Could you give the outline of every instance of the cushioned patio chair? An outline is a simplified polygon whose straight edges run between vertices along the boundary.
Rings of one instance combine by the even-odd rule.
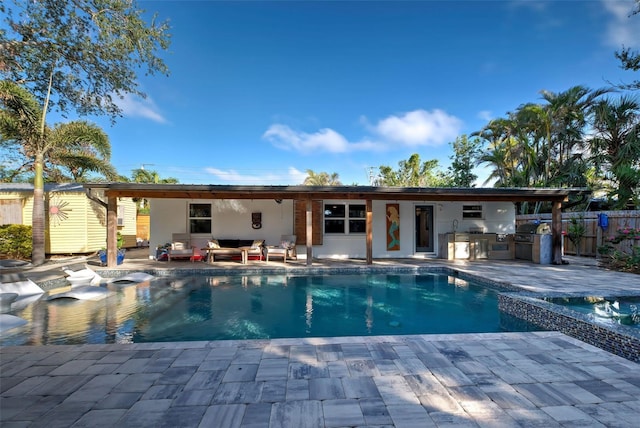
[[[296,235],[281,235],[281,242],[279,246],[266,246],[266,261],[268,262],[270,257],[279,257],[283,258],[283,262],[286,263],[287,258],[290,259],[297,258],[296,247]]]

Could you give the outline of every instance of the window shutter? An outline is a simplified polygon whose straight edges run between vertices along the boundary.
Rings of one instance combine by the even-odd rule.
[[[297,239],[296,245],[306,245],[306,200],[294,200],[294,228]],[[314,200],[312,203],[312,226],[313,230],[312,243],[314,245],[323,245],[323,202],[320,200]]]

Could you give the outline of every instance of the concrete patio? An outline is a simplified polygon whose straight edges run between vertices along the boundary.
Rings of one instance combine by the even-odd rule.
[[[640,413],[640,365],[556,332],[437,335],[126,344],[4,347],[0,350],[0,423],[4,427],[42,426],[221,427],[428,427],[493,426],[637,427]],[[602,292],[606,294],[640,292],[639,276],[598,269],[590,259],[569,259],[570,265],[544,266],[521,262],[447,262],[443,260],[376,260],[373,266],[444,266],[476,276],[513,284],[527,291]],[[219,269],[247,270],[270,269],[293,271],[306,269],[304,262],[251,262],[245,266],[233,261],[220,263],[158,262],[131,255],[121,268],[129,270],[209,269],[213,275]],[[22,273],[40,283],[60,277],[59,265],[49,263],[43,268],[25,269]],[[361,260],[314,262],[314,267],[367,267]]]

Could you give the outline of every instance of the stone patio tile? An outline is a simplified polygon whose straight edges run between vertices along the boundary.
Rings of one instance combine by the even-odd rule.
[[[114,387],[113,392],[139,392],[144,393],[149,388],[160,378],[161,374],[159,373],[138,373],[129,375],[120,383]]]
[[[161,424],[166,410],[171,406],[172,400],[170,399],[163,399],[159,400],[144,400],[136,402],[131,408],[127,410],[120,420],[118,425],[124,427],[156,427]]]
[[[365,424],[369,426],[375,426],[390,425],[392,424],[392,420],[382,399],[377,398],[377,399],[372,398],[370,399],[362,399],[358,400],[363,416],[365,419]]]
[[[380,398],[380,394],[373,379],[369,377],[358,377],[354,378],[343,378],[342,382],[345,398],[354,398],[358,399],[365,398]]]
[[[259,402],[261,397],[263,384],[254,382],[223,382],[217,389],[213,397],[212,404],[251,403],[255,403]]]
[[[215,390],[211,390],[207,389],[205,390],[192,389],[188,390],[178,391],[178,392],[171,406],[210,406]]]
[[[289,363],[288,376],[291,379],[301,379],[322,378],[326,378],[330,377],[328,368],[326,362],[320,362],[316,361],[316,362],[312,364],[292,362]]]
[[[467,427],[474,428],[478,427],[478,424],[467,414],[463,411],[457,413],[451,412],[432,412],[428,415],[438,428],[444,428],[448,427],[457,428],[463,428]]]
[[[258,368],[258,364],[236,364],[234,363],[229,366],[224,375],[222,382],[239,382],[254,381],[257,373]]]
[[[152,359],[168,359],[175,360],[183,351],[184,349],[176,347],[167,348],[158,350],[152,354]],[[163,345],[172,344],[169,342],[164,342]]]
[[[547,384],[535,383],[533,384],[528,384],[512,385],[516,390],[535,405],[541,408],[546,407],[580,404],[572,399],[562,391],[554,387],[553,384]]]
[[[537,408],[531,409],[518,409],[514,408],[505,410],[517,423],[524,427],[539,428],[558,428],[562,426],[557,421],[552,418],[545,412]]]
[[[55,395],[70,395],[93,378],[91,375],[77,375],[75,376],[60,376],[50,377],[28,392],[31,395],[38,395],[42,396]]]
[[[73,393],[69,395],[65,401],[91,401],[96,402],[102,399],[112,391],[114,387],[124,380],[127,376],[124,374],[111,374],[107,375],[99,375],[94,377]]]
[[[259,364],[262,358],[263,350],[262,348],[250,348],[248,349],[238,349],[235,355],[234,360],[234,364]]]
[[[381,375],[377,368],[376,364],[373,360],[369,359],[350,359],[346,360],[347,366],[352,377],[363,376],[370,377],[377,376]]]
[[[66,363],[75,359],[82,352],[78,351],[67,350],[63,352],[55,352],[47,356],[46,358],[37,360],[39,365],[49,365],[60,366]]]
[[[187,349],[177,356],[172,365],[172,367],[197,366],[206,358],[210,351],[211,350],[205,349]]]
[[[401,375],[417,374],[424,373],[430,373],[421,360],[416,357],[414,358],[409,357],[409,358],[398,359],[394,360],[395,365],[397,366],[399,370]]]
[[[353,399],[330,399],[322,402],[322,406],[323,410],[325,427],[357,426],[365,424],[364,416],[363,416],[361,408],[357,400]]]
[[[561,406],[553,406],[543,407],[540,409],[548,414],[555,420],[561,423],[563,426],[569,424],[575,426],[602,427],[606,427],[594,419],[583,411],[576,407],[568,405],[563,405]]]
[[[492,400],[503,409],[535,409],[536,406],[516,391],[511,385],[504,383],[496,383],[498,384],[484,385],[480,386],[480,389]]]
[[[480,403],[491,402],[491,400],[484,392],[480,387],[476,386],[472,386],[466,385],[467,386],[455,387],[450,387],[446,389],[452,397],[459,403],[463,406],[467,403],[473,402]]]
[[[208,406],[190,406],[186,407],[178,406],[173,406],[165,411],[158,425],[159,428],[176,428],[181,427],[186,428],[197,427],[201,421]]]
[[[242,428],[269,428],[269,423],[271,415],[272,403],[254,403],[247,405],[241,424]]]
[[[85,414],[91,410],[92,403],[88,402],[73,402],[65,403],[63,402],[33,422],[30,426],[35,428],[39,427],[50,428],[67,428],[71,426]]]
[[[341,344],[341,346],[344,360],[359,359],[357,360],[366,359],[371,359],[372,357],[370,352],[366,344],[348,343]]]
[[[206,359],[198,366],[198,371],[214,371],[221,370],[226,371],[233,360],[229,359]]]
[[[441,368],[452,367],[453,365],[451,361],[439,352],[425,353],[416,353],[417,358],[421,360],[425,366],[431,370]]]
[[[107,354],[96,362],[102,364],[119,363],[123,363],[128,360],[132,357],[132,353],[127,350],[122,350],[120,351],[114,351]]]
[[[174,361],[174,358],[168,357],[164,357],[162,358],[151,358],[151,361],[143,368],[142,373],[161,373],[168,369]]]
[[[141,400],[152,400],[169,399],[173,399],[179,394],[182,389],[182,385],[174,384],[163,384],[161,385],[153,385],[142,395]]]
[[[617,402],[622,401],[626,401],[638,398],[638,394],[631,395],[624,391],[616,387],[610,383],[599,380],[591,380],[587,381],[578,381],[574,383],[584,390],[588,391],[599,398],[599,401],[612,401]],[[640,387],[636,392],[640,393]],[[590,402],[596,402],[595,400]]]
[[[14,376],[10,377],[1,377],[3,383],[10,379],[14,377],[22,378],[36,376],[44,376],[49,375],[52,371],[58,369],[54,366],[48,365],[44,366],[36,365],[31,365],[18,373]],[[78,372],[72,374],[79,374]],[[84,375],[85,373],[79,373]]]
[[[472,385],[475,383],[460,370],[456,367],[452,365],[453,366],[448,366],[434,367],[428,366],[430,370],[440,383],[447,387],[451,387],[467,385]]]
[[[215,390],[221,382],[225,374],[225,370],[212,370],[210,371],[196,371],[186,384],[184,386],[184,390],[197,389],[206,389]]]
[[[286,401],[303,400],[308,400],[310,392],[309,389],[309,380],[305,379],[290,379],[287,381],[286,392]]]
[[[283,379],[279,380],[267,381],[262,382],[263,385],[262,388],[261,402],[271,403],[279,401],[284,401],[286,397],[287,385],[287,381]]]
[[[64,363],[53,370],[48,374],[51,376],[57,376],[76,375],[80,373],[90,366],[94,364],[94,360],[75,360]]]
[[[14,361],[10,363],[3,363],[0,372],[0,379],[8,377],[15,376],[35,365],[36,365],[34,361]],[[55,366],[55,364],[50,364],[46,366]]]
[[[371,357],[375,360],[393,360],[401,358],[396,351],[397,344],[391,343],[368,343],[367,346],[370,352]],[[402,351],[404,345],[400,345],[399,348]],[[407,351],[412,352],[409,348]],[[415,358],[415,352],[413,356]],[[411,358],[410,356],[407,357]]]
[[[323,417],[322,406],[319,401],[289,401],[273,404],[271,410],[270,422],[269,426],[273,428],[289,428],[293,427],[300,428],[315,428],[323,426]]]
[[[246,404],[226,404],[222,405],[212,405],[207,408],[199,426],[203,428],[217,427],[234,428],[240,427],[246,408]]]
[[[5,422],[19,415],[28,408],[40,400],[43,397],[35,396],[28,397],[3,397],[0,401],[0,421]]]
[[[90,428],[97,428],[101,427],[110,428],[118,425],[117,422],[124,414],[127,411],[123,409],[101,409],[99,410],[92,410],[82,416],[72,427],[75,428],[85,427]]]
[[[264,359],[260,361],[256,375],[255,379],[258,381],[267,380],[273,380],[282,379],[286,378],[288,374],[289,360],[286,358],[273,358],[271,359]]]
[[[129,374],[142,372],[149,364],[152,360],[149,358],[131,358],[118,366],[117,373],[127,373]]]
[[[47,376],[34,376],[36,377],[24,378],[23,377],[22,381],[6,391],[2,393],[2,397],[8,397],[30,395],[40,395],[38,394],[31,394],[30,391],[39,386],[51,378]],[[1,380],[0,384],[4,383],[4,379]]]
[[[341,379],[337,378],[314,378],[309,380],[309,398],[312,400],[321,400],[345,398],[345,396],[342,384]]]
[[[129,409],[136,402],[142,397],[142,392],[112,392],[106,396],[101,400],[95,403],[93,407],[95,409]]]
[[[224,347],[216,346],[211,349],[205,358],[205,361],[210,360],[231,360],[235,355],[237,351],[237,346],[229,347]]]
[[[266,346],[265,346],[263,350],[262,359],[279,358],[289,358],[289,356],[291,345],[278,345],[271,342]]]
[[[13,416],[12,420],[16,421],[20,420],[35,421],[41,418],[45,414],[53,409],[64,401],[66,397],[64,396],[54,396],[38,397],[32,396],[34,397],[24,397],[22,400],[26,402],[28,406],[20,411],[19,414]],[[5,415],[4,406],[0,405],[0,421],[2,421],[4,416],[9,416],[9,414]],[[0,403],[5,402],[6,398],[1,398]]]
[[[345,361],[341,360],[336,360],[338,361],[333,361],[327,362],[327,369],[328,367],[330,377],[337,378],[343,378],[349,376],[349,372]]]
[[[605,406],[604,403],[593,404],[577,405],[576,408],[583,412],[604,425],[608,427],[627,426],[637,425],[639,415],[635,412],[630,411],[630,409],[618,403],[606,403],[615,405],[615,407]]]
[[[0,382],[0,394],[4,395],[4,393],[12,388],[17,385],[31,377],[27,375],[23,377],[14,376],[10,377],[2,378]],[[34,374],[31,376],[42,376],[39,374]]]
[[[420,402],[418,398],[414,393],[409,385],[402,376],[379,376],[372,378],[380,394],[380,395],[387,407],[391,405],[419,404]]]
[[[85,375],[94,375],[111,374],[115,372],[119,368],[120,364],[113,363],[115,364],[94,364],[88,367],[79,374]]]
[[[184,367],[171,367],[166,370],[161,374],[156,383],[161,384],[177,384],[184,385],[189,381],[196,371],[197,367],[195,366],[188,366]]]
[[[419,428],[436,427],[436,425],[421,405],[417,404],[401,404],[387,405],[387,409],[395,427],[398,428]]]

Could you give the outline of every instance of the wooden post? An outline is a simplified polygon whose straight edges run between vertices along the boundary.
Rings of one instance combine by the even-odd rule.
[[[112,268],[117,266],[117,197],[108,196],[107,203],[107,267]]]
[[[373,263],[372,254],[373,232],[372,225],[373,214],[372,213],[372,200],[367,198],[366,203],[366,262],[369,266]]]
[[[312,265],[313,250],[313,236],[312,213],[312,201],[309,197],[306,201],[306,263],[307,267]]]
[[[552,260],[553,264],[559,265],[563,263],[562,258],[562,224],[561,201],[554,201],[552,207],[552,222],[551,226],[552,230]]]

